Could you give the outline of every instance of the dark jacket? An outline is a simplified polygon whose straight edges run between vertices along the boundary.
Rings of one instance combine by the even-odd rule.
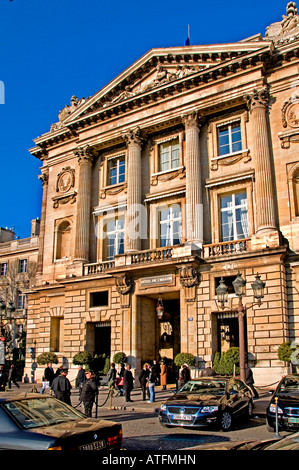
[[[85,373],[84,369],[80,369],[78,372],[76,379],[76,387],[79,388],[81,386],[83,386],[83,384],[85,381],[86,380]]]
[[[127,369],[124,372],[124,378],[123,389],[126,390],[132,390],[133,388],[133,376],[131,371]]]
[[[56,398],[66,403],[70,404],[70,399],[71,389],[72,387],[69,380],[68,380],[66,376],[62,375],[59,376],[54,378],[51,388],[54,392]]]
[[[108,373],[108,384],[110,380],[111,382],[111,380],[114,381],[116,380],[116,370],[115,368],[111,368]]]
[[[51,385],[54,379],[55,375],[54,371],[52,367],[47,367],[46,369],[45,367],[44,375],[45,381],[49,381],[50,385]]]
[[[148,378],[150,373],[149,369],[142,369],[141,373],[140,373],[138,378],[141,385],[146,385],[147,381]]]
[[[80,401],[85,402],[94,402],[96,396],[98,391],[97,385],[95,377],[93,377],[89,379],[83,384],[83,387],[80,396]]]

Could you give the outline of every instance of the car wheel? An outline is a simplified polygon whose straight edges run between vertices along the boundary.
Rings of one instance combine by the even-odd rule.
[[[226,410],[222,412],[220,424],[222,431],[224,431],[225,432],[231,430],[232,426],[232,416],[230,412]]]

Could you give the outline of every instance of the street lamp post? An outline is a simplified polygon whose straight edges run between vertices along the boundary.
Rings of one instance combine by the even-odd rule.
[[[252,284],[254,296],[258,301],[249,305],[243,306],[242,297],[244,297],[246,292],[246,282],[239,273],[233,283],[235,294],[239,297],[239,301],[237,309],[229,309],[233,312],[238,313],[239,335],[240,368],[241,381],[242,379],[246,383],[245,368],[245,358],[246,354],[245,349],[245,322],[244,320],[247,309],[255,305],[261,306],[261,300],[264,296],[265,283],[260,278],[259,274],[256,275],[256,280]],[[217,298],[221,308],[224,309],[228,296],[228,288],[225,284],[223,278],[221,278],[219,285],[216,289]]]

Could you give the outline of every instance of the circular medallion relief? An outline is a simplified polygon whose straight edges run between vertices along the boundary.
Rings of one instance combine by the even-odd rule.
[[[65,169],[58,175],[57,182],[57,192],[62,192],[64,193],[70,190],[74,185],[74,170],[70,169]]]
[[[299,127],[299,101],[297,101],[295,102],[289,106],[286,112],[286,120],[289,126],[294,127]]]

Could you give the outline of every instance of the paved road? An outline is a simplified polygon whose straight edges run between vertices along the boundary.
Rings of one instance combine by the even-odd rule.
[[[159,450],[166,451],[187,449],[192,450],[199,449],[204,445],[209,444],[225,443],[230,441],[249,440],[267,440],[275,437],[275,433],[268,432],[265,425],[265,412],[270,396],[266,390],[260,391],[260,398],[255,401],[255,410],[254,417],[248,421],[241,422],[235,429],[226,433],[209,429],[193,430],[182,428],[162,428],[158,421],[158,410],[162,402],[172,394],[171,387],[164,392],[160,387],[156,387],[156,403],[150,403],[144,402],[139,388],[132,392],[132,402],[126,404],[124,397],[118,396],[114,397],[110,400],[107,387],[100,387],[98,399],[98,406],[94,408],[94,416],[97,409],[97,417],[114,420],[122,423],[123,431],[123,447],[128,450],[142,450],[146,451]],[[21,390],[12,389],[9,394],[29,392],[34,388],[40,392],[41,385],[21,384]],[[78,390],[72,389],[72,405],[83,412],[83,407],[79,401]],[[281,437],[289,434],[286,432],[280,432]]]

